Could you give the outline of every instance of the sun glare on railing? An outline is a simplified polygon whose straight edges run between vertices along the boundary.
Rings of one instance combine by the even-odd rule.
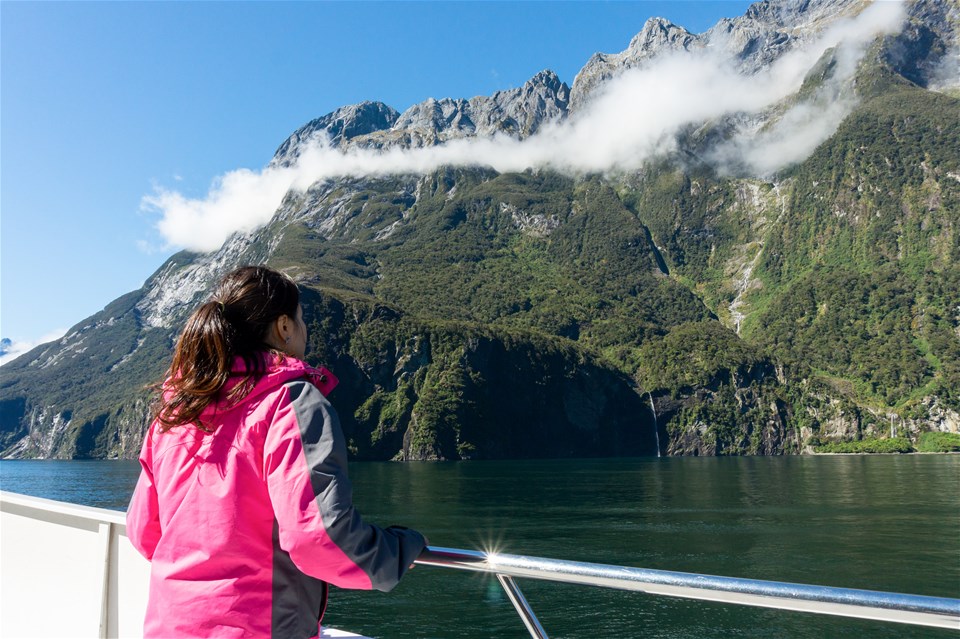
[[[488,564],[495,565],[498,557],[503,550],[503,541],[502,536],[498,536],[495,540],[489,537],[485,540],[481,541],[478,546],[484,554]]]

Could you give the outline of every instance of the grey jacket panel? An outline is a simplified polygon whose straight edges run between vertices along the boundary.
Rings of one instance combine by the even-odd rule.
[[[271,636],[277,638],[300,637],[312,637],[317,635],[320,621],[326,605],[328,586],[324,581],[306,575],[297,568],[287,552],[280,547],[278,525],[274,521],[273,542],[273,566],[271,628]]]
[[[353,506],[351,485],[347,476],[347,456],[346,443],[336,412],[319,390],[308,381],[295,381],[287,385],[300,430],[301,437],[316,501],[329,537],[348,557],[368,575],[375,590],[390,591],[425,547],[425,538],[417,531],[395,526],[384,529],[363,521],[359,512]]]

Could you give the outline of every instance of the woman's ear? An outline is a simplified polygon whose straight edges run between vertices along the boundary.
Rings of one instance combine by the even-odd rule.
[[[279,315],[270,325],[267,330],[266,343],[272,347],[279,350],[284,350],[285,346],[289,343],[292,337],[293,327],[293,323],[289,317],[285,315]]]
[[[279,333],[279,336],[286,345],[291,340],[296,329],[296,323],[293,319],[286,315],[281,315],[277,321],[277,329]]]

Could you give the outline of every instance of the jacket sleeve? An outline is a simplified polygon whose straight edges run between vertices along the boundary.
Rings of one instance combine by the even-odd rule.
[[[264,453],[264,472],[276,519],[280,546],[302,572],[344,588],[391,590],[425,547],[425,539],[418,532],[401,527],[383,528],[364,522],[353,505],[351,487],[347,474],[347,454],[345,441],[336,412],[315,386],[304,380],[285,385],[289,400],[281,403],[267,432]]]
[[[147,432],[140,456],[141,472],[135,489],[126,513],[126,534],[133,545],[148,561],[152,559],[161,535],[161,529],[159,515],[158,495],[154,482],[152,470],[152,449],[151,438],[152,428]]]

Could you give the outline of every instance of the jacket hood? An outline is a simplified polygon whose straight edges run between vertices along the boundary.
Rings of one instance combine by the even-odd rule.
[[[338,383],[337,379],[328,369],[321,367],[312,367],[300,359],[271,351],[258,354],[262,359],[264,373],[258,377],[253,375],[242,357],[235,358],[230,379],[221,391],[219,399],[207,406],[201,415],[201,421],[210,423],[216,414],[225,412],[252,401],[286,383],[298,379],[306,379],[319,389],[324,396],[328,395]],[[231,393],[242,383],[250,388],[238,399],[231,397]]]

